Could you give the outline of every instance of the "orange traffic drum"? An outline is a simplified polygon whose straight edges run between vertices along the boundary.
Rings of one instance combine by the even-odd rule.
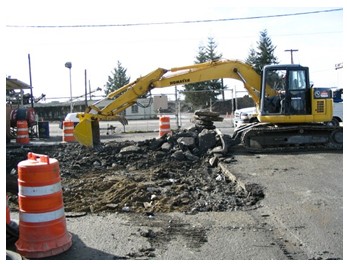
[[[166,134],[171,134],[170,123],[170,117],[166,116],[161,116],[159,120],[159,137],[161,137],[165,135]]]
[[[27,160],[21,161],[18,165],[18,177],[19,191],[18,195],[19,211],[19,238],[15,245],[18,253],[28,258],[42,258],[59,254],[70,248],[72,244],[72,237],[66,228],[66,221],[63,202],[63,198],[60,177],[60,171],[58,161],[47,156],[29,152]]]
[[[21,144],[28,144],[29,142],[29,138],[28,125],[27,121],[20,120],[22,121],[17,121],[17,130],[16,143]]]
[[[74,132],[74,123],[71,121],[64,121],[63,124],[63,141],[66,142],[73,142],[75,141]]]

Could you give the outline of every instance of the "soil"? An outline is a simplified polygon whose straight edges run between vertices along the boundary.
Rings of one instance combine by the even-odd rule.
[[[257,192],[250,192],[240,188],[238,184],[224,175],[215,163],[210,163],[211,158],[217,158],[219,162],[236,162],[233,156],[229,153],[219,154],[211,153],[211,149],[201,152],[197,147],[190,149],[183,145],[177,143],[179,137],[174,135],[137,142],[132,141],[107,143],[102,145],[99,149],[90,149],[76,143],[64,144],[58,144],[54,146],[31,146],[16,148],[7,148],[7,191],[10,196],[10,205],[13,209],[17,203],[17,190],[14,183],[17,179],[17,164],[21,161],[26,159],[28,152],[32,152],[47,155],[58,160],[63,193],[65,212],[77,213],[120,212],[136,212],[145,213],[149,215],[156,212],[177,212],[193,213],[209,211],[227,211],[252,209],[264,196],[263,191],[257,186]],[[170,143],[170,147],[163,148],[164,143]]]

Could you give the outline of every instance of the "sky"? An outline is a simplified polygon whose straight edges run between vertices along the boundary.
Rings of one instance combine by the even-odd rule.
[[[46,93],[47,102],[54,100],[68,101],[70,94],[69,69],[65,67],[65,62],[71,62],[71,80],[73,97],[82,96],[85,90],[85,69],[87,73],[87,83],[94,90],[99,87],[103,89],[119,60],[132,81],[160,67],[168,69],[193,64],[200,45],[206,45],[209,37],[213,38],[217,45],[217,52],[223,54],[223,58],[243,60],[247,58],[250,48],[256,48],[260,31],[266,29],[273,43],[276,47],[275,53],[280,63],[290,63],[290,54],[286,49],[298,49],[293,54],[295,63],[299,63],[310,68],[311,80],[316,87],[343,87],[342,69],[335,71],[335,64],[343,62],[343,11],[327,12],[303,15],[253,19],[237,19],[244,18],[329,10],[343,7],[343,1],[292,0],[288,3],[278,3],[284,1],[233,1],[222,0],[208,1],[202,0],[196,1],[180,0],[172,1],[142,0],[112,1],[105,0],[91,1],[52,0],[48,1],[6,1],[6,10],[13,10],[2,15],[6,37],[6,43],[3,49],[4,69],[6,75],[30,84],[28,56],[30,53],[32,83],[34,98]],[[153,89],[153,94],[174,94],[174,87],[161,89]],[[229,88],[239,89],[243,85],[237,82],[225,81]],[[165,23],[171,22],[216,20],[227,19],[223,21],[193,23]],[[103,91],[94,95],[104,95]],[[63,27],[77,25],[81,27]]]

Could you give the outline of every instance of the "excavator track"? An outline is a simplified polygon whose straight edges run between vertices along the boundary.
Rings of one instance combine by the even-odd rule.
[[[291,125],[289,126],[276,126],[264,123],[258,123],[243,130],[240,136],[241,142],[249,152],[264,153],[275,153],[292,151],[313,150],[343,150],[343,127],[329,126],[322,124]]]

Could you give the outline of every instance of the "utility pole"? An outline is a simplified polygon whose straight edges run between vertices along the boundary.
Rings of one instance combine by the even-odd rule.
[[[179,121],[179,110],[178,97],[178,93],[177,86],[175,86],[175,97],[176,113],[176,124],[178,129],[180,128]]]
[[[74,112],[73,111],[72,95],[72,88],[71,73],[72,63],[70,62],[66,62],[65,65],[65,67],[69,69],[69,73],[70,85],[70,113]]]
[[[297,52],[299,50],[297,49],[287,49],[289,50],[285,50],[285,52],[290,52],[291,54],[291,64],[295,63],[293,61],[293,52]]]
[[[30,54],[28,54],[29,71],[30,86],[31,100],[31,106],[33,109],[34,105],[34,100],[33,93],[32,88],[33,90],[32,84],[32,80],[31,67],[31,63]]]
[[[85,107],[88,107],[87,94],[87,71],[86,68],[84,73],[85,81]]]

